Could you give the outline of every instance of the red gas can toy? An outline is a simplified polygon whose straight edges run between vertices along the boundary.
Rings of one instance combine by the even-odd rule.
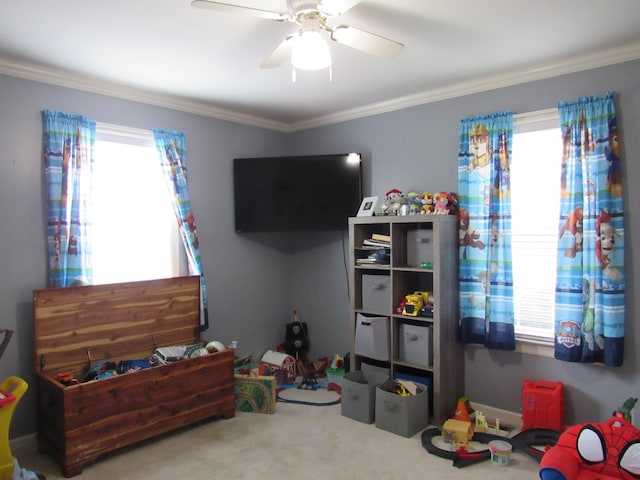
[[[535,428],[544,428],[554,430],[561,432],[564,430],[564,386],[562,382],[553,382],[542,380],[535,381],[525,380],[522,393],[523,411],[522,419],[523,423],[522,428],[524,430]]]

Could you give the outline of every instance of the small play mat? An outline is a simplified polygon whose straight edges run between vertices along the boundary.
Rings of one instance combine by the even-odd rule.
[[[341,403],[341,394],[339,389],[329,388],[327,384],[318,383],[315,389],[304,389],[300,388],[296,385],[287,386],[283,388],[278,387],[277,394],[277,401],[285,403],[291,403],[318,406],[327,406]]]

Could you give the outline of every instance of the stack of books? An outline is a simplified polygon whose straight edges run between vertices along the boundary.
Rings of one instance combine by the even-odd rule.
[[[370,238],[364,240],[361,248],[366,252],[366,256],[357,259],[355,264],[360,265],[374,264],[383,265],[390,265],[390,236],[388,235],[374,233]]]

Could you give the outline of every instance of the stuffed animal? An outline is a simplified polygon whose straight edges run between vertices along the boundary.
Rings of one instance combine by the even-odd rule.
[[[435,214],[450,215],[448,214],[454,215],[456,214],[457,206],[457,201],[456,194],[443,191],[436,193],[433,197],[433,209]]]
[[[419,213],[421,209],[422,205],[421,200],[421,196],[416,192],[409,192],[405,197],[409,207],[408,215],[415,215]]]
[[[396,215],[398,210],[401,206],[404,195],[400,190],[396,189],[392,189],[385,194],[385,201],[382,205],[379,212],[383,215]]]
[[[457,213],[457,205],[458,203],[457,196],[454,192],[449,193],[445,192],[445,193],[447,197],[447,209],[449,210],[449,214],[454,215]]]
[[[433,198],[434,204],[434,214],[448,215],[450,210],[448,206],[449,198],[447,192],[440,192],[435,194]]]
[[[619,410],[608,421],[601,423],[586,423],[573,426],[564,431],[560,436],[556,445],[546,451],[540,463],[539,475],[541,480],[611,480],[615,479],[630,480],[640,478],[640,430],[628,421]]]
[[[423,192],[421,196],[421,205],[420,214],[429,214],[434,212],[433,198],[433,194],[430,192]]]

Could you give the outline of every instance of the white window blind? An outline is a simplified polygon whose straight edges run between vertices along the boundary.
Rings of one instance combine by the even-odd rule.
[[[554,323],[556,264],[559,213],[560,169],[562,146],[558,115],[556,110],[547,110],[516,116],[510,172],[511,177],[512,221],[512,250],[515,311],[515,332],[518,339],[548,342],[553,339]]]

